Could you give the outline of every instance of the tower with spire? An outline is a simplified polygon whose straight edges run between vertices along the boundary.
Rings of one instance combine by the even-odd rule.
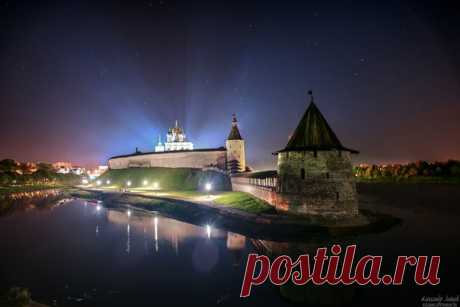
[[[351,154],[357,154],[358,151],[344,147],[314,102],[313,95],[309,90],[310,103],[293,134],[284,148],[276,153],[278,173],[277,190],[283,200],[288,200],[280,204],[280,209],[302,214],[341,215],[352,215],[358,212],[357,194],[352,171]]]
[[[238,127],[238,123],[235,113],[232,116],[232,125],[230,133],[226,141],[227,159],[227,167],[231,173],[243,172],[246,170],[245,149],[245,142],[240,133]]]

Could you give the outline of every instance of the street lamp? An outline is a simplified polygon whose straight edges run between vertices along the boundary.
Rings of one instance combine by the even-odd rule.
[[[206,190],[208,194],[208,199],[210,196],[210,192],[212,189],[212,184],[208,182],[208,183],[205,184],[205,190]]]
[[[131,184],[131,181],[128,180],[126,183],[126,184],[128,187],[131,186],[132,182]]]
[[[131,215],[131,210],[128,209],[127,212],[126,212],[128,217],[132,216]]]
[[[154,182],[153,184],[153,188],[156,189],[160,188],[159,187],[159,186],[158,182]]]
[[[148,183],[148,181],[146,180],[145,181],[144,179],[143,184],[145,187]]]
[[[112,182],[109,180],[107,180],[106,183],[108,185]]]
[[[102,180],[97,180],[96,183],[99,187],[100,186],[102,182],[100,181]]]

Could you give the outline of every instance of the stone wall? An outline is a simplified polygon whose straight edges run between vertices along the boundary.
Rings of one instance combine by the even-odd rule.
[[[250,179],[246,177],[233,176],[231,177],[232,189],[234,191],[246,192],[258,198],[263,200],[272,205],[276,207],[277,199],[277,194],[275,188],[257,185],[250,183]]]
[[[110,169],[122,169],[132,167],[158,167],[181,168],[200,168],[213,166],[224,170],[226,166],[226,149],[221,149],[223,150],[195,151],[165,152],[140,154],[127,156],[116,157],[109,159],[108,164]]]
[[[322,152],[282,152],[278,154],[278,177],[272,180],[262,179],[254,179],[249,176],[235,176],[231,178],[233,190],[249,193],[267,202],[280,211],[286,211],[301,215],[317,215],[334,217],[356,215],[358,211],[358,203],[356,189],[352,169],[350,152],[324,151]],[[273,182],[277,183],[275,187],[271,186]],[[262,184],[267,181],[267,185]]]
[[[341,200],[337,201],[329,198],[324,199],[320,197],[313,197],[305,195],[294,194],[278,193],[275,188],[255,185],[250,183],[248,178],[238,178],[232,177],[232,190],[235,191],[245,192],[265,201],[280,211],[287,211],[295,214],[304,215],[318,215],[334,217],[354,215],[358,213],[357,202]],[[321,191],[326,188],[316,183],[316,187],[311,187],[313,189]],[[342,189],[353,189],[354,187],[350,186]]]
[[[352,170],[351,157],[348,151],[329,150],[316,152],[302,151],[280,152],[278,155],[278,182],[277,191],[280,197],[277,203],[277,209],[284,210],[300,214],[339,215],[354,215],[358,213],[358,203],[356,189]]]

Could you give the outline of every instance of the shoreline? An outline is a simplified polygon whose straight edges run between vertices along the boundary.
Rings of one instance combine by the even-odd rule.
[[[294,216],[282,213],[269,214],[263,213],[258,214],[246,212],[241,210],[212,204],[171,197],[146,195],[130,192],[112,192],[78,188],[70,193],[71,197],[100,200],[107,207],[113,209],[128,209],[138,212],[153,214],[159,213],[164,216],[190,223],[200,225],[210,224],[227,229],[252,237],[263,239],[290,241],[301,239],[311,239],[315,236],[320,237],[335,237],[380,232],[386,231],[392,227],[401,223],[400,219],[388,214],[380,213],[369,210],[360,210],[359,216],[333,220],[316,216],[304,217]],[[107,206],[107,202],[116,206]]]

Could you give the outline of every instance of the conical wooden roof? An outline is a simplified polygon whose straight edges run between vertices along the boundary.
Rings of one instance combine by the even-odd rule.
[[[312,99],[310,104],[303,116],[294,133],[286,146],[282,151],[321,150],[345,150],[354,153],[358,153],[358,151],[344,147],[315,104]]]

